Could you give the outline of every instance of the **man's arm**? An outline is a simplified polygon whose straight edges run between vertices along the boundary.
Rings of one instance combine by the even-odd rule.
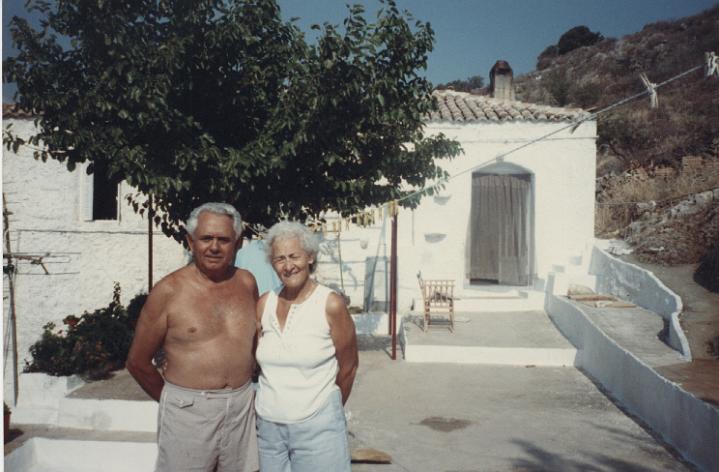
[[[167,282],[160,282],[151,292],[141,312],[137,325],[126,363],[126,368],[148,395],[158,402],[164,385],[164,380],[152,362],[155,353],[162,347],[167,331],[167,317],[165,306],[171,294]]]
[[[326,315],[330,328],[330,332],[335,348],[339,368],[335,383],[339,386],[341,392],[343,405],[345,404],[350,395],[359,362],[355,326],[344,301],[340,295],[333,293],[328,297],[326,308]]]

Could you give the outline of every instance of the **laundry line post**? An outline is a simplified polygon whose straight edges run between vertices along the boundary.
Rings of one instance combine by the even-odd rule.
[[[153,222],[154,218],[153,203],[152,195],[149,195],[148,198],[148,294],[152,290],[153,284]]]
[[[390,334],[392,338],[391,360],[396,360],[396,355],[397,309],[397,227],[398,213],[396,203],[393,202],[392,209],[391,238],[390,265],[390,302],[389,325]]]

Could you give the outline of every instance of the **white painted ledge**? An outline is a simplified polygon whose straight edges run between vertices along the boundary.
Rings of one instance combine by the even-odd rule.
[[[156,443],[123,442],[117,441],[93,441],[63,440],[40,438],[32,438],[5,457],[4,465],[6,471],[41,472],[97,472],[98,464],[102,464],[101,471],[106,472],[135,472],[150,471],[154,469],[157,453]]]
[[[579,307],[564,299],[548,294],[545,310],[560,330],[579,350],[576,365],[603,385],[620,404],[647,423],[649,427],[680,452],[684,458],[697,465],[703,470],[719,470],[719,408],[701,400],[662,376],[635,355],[620,346],[599,328]]]
[[[636,265],[618,259],[596,245],[592,251],[589,273],[597,277],[597,290],[602,292],[609,293],[636,304],[663,317],[669,325],[669,345],[680,353],[689,362],[692,358],[688,342],[679,322],[679,316],[683,310],[682,300],[651,272]]]

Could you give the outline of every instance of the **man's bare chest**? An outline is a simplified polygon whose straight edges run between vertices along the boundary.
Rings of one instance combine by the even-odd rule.
[[[180,297],[168,306],[168,338],[186,341],[201,341],[219,338],[225,338],[241,340],[245,338],[250,338],[254,335],[255,325],[255,307],[253,299],[232,294],[228,296],[219,296],[209,293],[203,296],[190,298]]]

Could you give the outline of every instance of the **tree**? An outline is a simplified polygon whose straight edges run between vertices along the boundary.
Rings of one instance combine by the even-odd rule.
[[[598,32],[592,32],[587,26],[581,25],[572,28],[565,32],[560,38],[557,44],[547,46],[537,57],[537,70],[542,70],[548,68],[556,58],[580,47],[592,45],[604,39],[604,36]]]
[[[346,216],[364,207],[407,195],[401,184],[420,186],[446,175],[434,160],[458,155],[460,145],[442,136],[424,136],[424,119],[432,109],[431,84],[419,74],[432,48],[433,32],[429,25],[400,12],[392,0],[388,0],[374,23],[367,23],[362,6],[351,6],[342,28],[324,23],[315,44],[308,44],[294,22],[283,22],[275,0],[164,0],[96,1],[70,0],[58,2],[30,1],[30,6],[45,18],[39,31],[17,16],[11,20],[11,30],[18,54],[4,62],[4,80],[17,83],[16,105],[37,114],[38,133],[28,140],[31,145],[44,147],[35,158],[60,160],[71,170],[80,162],[90,161],[89,170],[106,168],[109,178],[124,179],[145,195],[152,195],[163,232],[181,239],[182,222],[194,206],[210,200],[233,202],[248,222],[269,225],[282,216],[305,219],[333,209]],[[26,142],[6,130],[6,146],[16,148]],[[131,202],[142,213],[148,204],[141,194]],[[403,201],[404,205],[416,205],[417,198]]]
[[[603,35],[598,32],[592,32],[587,26],[581,25],[570,29],[561,36],[557,44],[557,52],[559,55],[563,55],[573,50],[583,46],[588,46],[596,43],[604,39]]]
[[[464,80],[454,80],[445,84],[441,84],[436,87],[438,89],[452,89],[457,91],[470,92],[477,89],[481,89],[484,85],[484,78],[480,75],[476,75],[468,78]]]

